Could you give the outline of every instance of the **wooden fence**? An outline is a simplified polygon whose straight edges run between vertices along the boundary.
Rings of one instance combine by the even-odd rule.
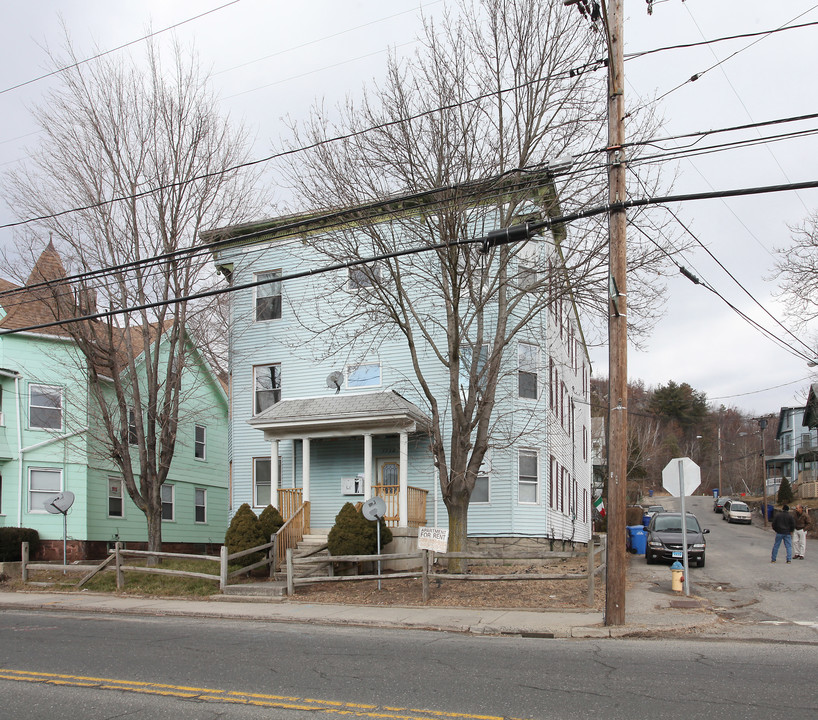
[[[601,553],[604,559],[607,540],[603,535],[600,545],[589,544],[587,551],[552,551],[536,554],[503,555],[484,553],[432,553],[426,550],[413,553],[370,555],[359,555],[295,558],[291,549],[286,552],[287,594],[294,595],[296,586],[324,582],[375,580],[391,580],[401,578],[421,578],[423,583],[423,600],[428,602],[430,578],[438,582],[445,580],[481,581],[570,580],[588,580],[587,605],[594,605],[595,578],[606,570],[605,562],[596,565],[596,556]],[[526,561],[580,557],[587,557],[587,571],[582,573],[465,574],[454,574],[435,572],[434,557],[446,559],[458,558],[487,560],[505,563],[514,560]],[[331,575],[327,577],[296,577],[296,568],[320,564],[333,563],[358,565],[364,562],[375,562],[388,560],[418,560],[421,566],[420,570],[379,574]]]

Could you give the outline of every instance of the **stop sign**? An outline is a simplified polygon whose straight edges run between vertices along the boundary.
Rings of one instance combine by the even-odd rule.
[[[674,497],[691,495],[701,483],[700,467],[689,458],[673,458],[664,468],[662,474],[663,487]]]

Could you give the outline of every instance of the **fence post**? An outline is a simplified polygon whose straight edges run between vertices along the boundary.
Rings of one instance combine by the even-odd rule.
[[[293,550],[289,547],[286,551],[287,586],[287,595],[291,597],[294,593],[293,559]]]
[[[270,578],[274,578],[278,562],[278,534],[276,533],[271,536],[270,540],[273,544],[268,551],[271,554],[268,556],[270,561],[269,576]]]
[[[587,603],[590,607],[594,605],[595,585],[594,571],[595,557],[594,559],[595,551],[593,532],[592,534],[591,532],[588,543],[588,560],[587,564],[588,570],[588,594]]]
[[[22,542],[21,553],[21,578],[23,583],[26,583],[28,579],[28,570],[27,566],[29,561],[29,542]]]
[[[224,593],[226,587],[228,576],[228,549],[226,545],[222,545],[220,549],[220,578],[219,582],[220,592]]]
[[[115,542],[115,555],[116,577],[116,585],[119,592],[124,586],[124,575],[121,567],[122,563],[122,558],[120,553],[121,547],[121,542]]]
[[[429,577],[430,557],[430,553],[428,549],[424,549],[422,552],[422,599],[424,603],[429,602]]]

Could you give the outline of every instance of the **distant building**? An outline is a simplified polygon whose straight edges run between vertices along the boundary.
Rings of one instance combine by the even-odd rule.
[[[768,495],[776,494],[785,476],[794,487],[803,482],[814,482],[816,478],[816,460],[818,460],[818,433],[808,425],[811,421],[807,405],[797,407],[784,407],[780,409],[776,438],[778,445],[778,454],[765,454],[765,463]]]

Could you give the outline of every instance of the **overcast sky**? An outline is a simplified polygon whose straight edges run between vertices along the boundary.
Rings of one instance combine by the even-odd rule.
[[[223,110],[247,125],[255,138],[253,157],[264,157],[285,131],[282,116],[303,117],[316,97],[330,106],[382,74],[387,48],[411,54],[419,27],[418,8],[438,15],[445,2],[304,0],[299,3],[259,0],[175,2],[163,1],[121,2],[78,0],[70,3],[41,0],[25,3],[5,3],[0,38],[0,170],[7,170],[25,158],[26,146],[35,147],[38,139],[26,106],[37,101],[55,80],[47,78],[7,91],[50,70],[45,48],[60,48],[63,21],[80,57],[89,57],[214,9],[211,13],[179,26],[173,32],[185,43],[194,43],[204,63],[210,67]],[[631,110],[658,96],[666,136],[818,113],[815,72],[818,56],[818,25],[769,35],[652,54],[626,62],[626,104]],[[781,406],[803,404],[811,373],[804,360],[759,333],[715,295],[679,275],[669,279],[664,318],[642,351],[629,351],[629,378],[654,386],[673,380],[705,392],[710,401],[738,407],[751,414],[777,412]],[[716,259],[700,249],[687,255],[681,263],[734,305],[792,345],[802,348],[760,309],[756,301],[783,323],[773,270],[774,250],[788,245],[791,225],[799,223],[818,205],[818,190],[682,203],[672,209]],[[805,0],[778,3],[741,0],[672,0],[656,1],[649,17],[645,0],[625,0],[626,18],[625,36],[628,53],[774,29],[786,25],[818,22],[818,4]],[[817,180],[818,139],[809,137],[690,157],[666,166],[668,178],[678,173],[674,193],[692,193]],[[607,348],[593,350],[594,374],[607,377]],[[816,128],[814,121],[759,130],[761,134]],[[0,225],[14,219],[8,209],[0,206]],[[12,242],[11,230],[0,228],[0,244]],[[117,52],[142,52],[141,43]],[[754,137],[746,132],[728,139]],[[816,338],[799,335],[810,344]]]

